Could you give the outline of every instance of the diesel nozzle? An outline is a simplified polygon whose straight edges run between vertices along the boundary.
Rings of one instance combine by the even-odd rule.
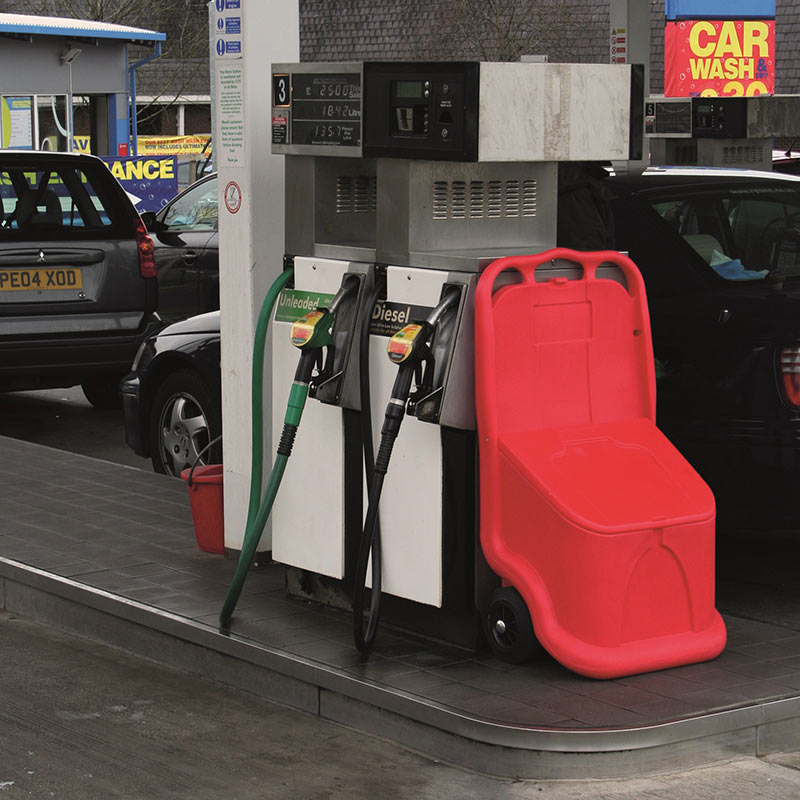
[[[378,626],[376,609],[379,605],[373,597],[365,634],[364,627],[364,598],[366,591],[366,573],[375,535],[379,505],[384,479],[387,473],[393,447],[398,435],[411,393],[412,384],[416,377],[419,383],[425,383],[425,376],[429,376],[433,357],[429,344],[446,312],[460,301],[461,289],[456,287],[447,287],[442,298],[422,323],[410,323],[391,337],[387,346],[388,359],[400,366],[386,408],[381,433],[381,439],[369,488],[368,508],[360,543],[356,570],[353,603],[354,640],[357,648],[363,656],[367,656],[373,646]],[[380,590],[373,586],[373,595]],[[427,363],[427,368],[423,371],[423,365]]]

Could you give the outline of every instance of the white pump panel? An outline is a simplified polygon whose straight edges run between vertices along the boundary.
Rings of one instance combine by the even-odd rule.
[[[272,512],[273,557],[276,561],[339,579],[344,578],[344,439],[341,409],[309,398]],[[277,443],[280,439],[288,396],[301,351],[290,343],[291,323],[275,320],[273,324],[273,394],[272,441]],[[334,296],[351,262],[337,260],[296,257],[295,262],[295,290]],[[297,316],[314,309],[297,308]]]
[[[406,415],[393,450],[380,501],[380,518],[382,561],[382,590],[389,594],[438,607],[442,606],[442,452],[440,427]],[[442,287],[450,274],[444,271],[389,266],[387,270],[387,299],[392,302],[432,307],[438,303]],[[372,335],[370,342],[370,358],[373,426],[376,449],[387,403],[399,368],[389,360],[386,350],[388,338]],[[367,499],[365,490],[365,515]]]

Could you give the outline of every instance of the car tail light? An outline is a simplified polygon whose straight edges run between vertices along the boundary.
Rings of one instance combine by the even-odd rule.
[[[157,277],[157,273],[154,255],[154,244],[151,238],[148,234],[143,222],[140,220],[137,226],[136,233],[137,246],[139,258],[140,274],[143,278],[153,278]]]
[[[782,348],[780,357],[781,371],[783,378],[783,383],[784,391],[787,401],[792,405],[800,408],[800,344]]]

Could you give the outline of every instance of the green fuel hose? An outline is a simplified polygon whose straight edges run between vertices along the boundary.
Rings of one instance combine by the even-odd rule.
[[[291,268],[281,273],[271,286],[262,304],[254,339],[252,373],[252,452],[250,493],[247,519],[243,544],[236,570],[220,613],[219,621],[221,626],[227,627],[237,603],[258,544],[279,488],[308,392],[308,384],[292,386],[281,443],[262,499],[261,491],[263,476],[263,380],[264,356],[268,326],[277,297],[293,275]]]
[[[280,274],[270,287],[262,304],[254,337],[252,365],[251,400],[252,414],[252,440],[251,480],[247,521],[245,530],[249,530],[259,509],[263,476],[263,385],[264,357],[268,328],[274,306],[281,291],[293,276],[295,270],[287,269]]]

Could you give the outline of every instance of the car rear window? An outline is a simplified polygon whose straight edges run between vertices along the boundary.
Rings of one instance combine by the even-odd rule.
[[[688,244],[709,270],[727,281],[754,282],[800,276],[800,185],[794,186],[723,187],[711,190],[686,190],[652,200],[650,204],[666,224]]]
[[[3,220],[0,230],[0,241],[27,241],[33,239],[39,241],[115,237],[131,233],[131,210],[118,186],[104,164],[55,163],[44,168],[39,163],[4,165],[0,162],[0,198]]]

